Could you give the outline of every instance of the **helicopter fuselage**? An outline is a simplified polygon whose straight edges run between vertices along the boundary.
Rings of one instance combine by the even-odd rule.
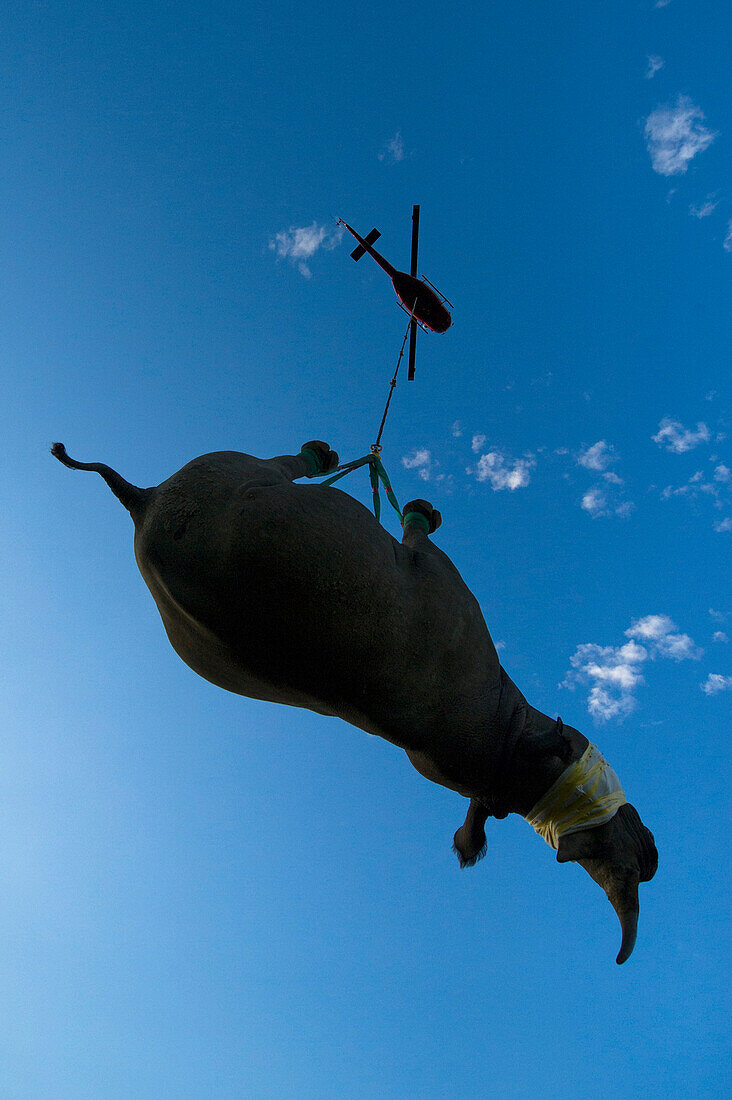
[[[421,324],[432,331],[443,333],[449,329],[452,323],[452,317],[439,296],[426,282],[410,274],[398,270],[391,264],[366,240],[344,221],[340,220],[341,224],[354,236],[364,250],[370,254],[381,268],[389,275],[397,297],[405,309]]]

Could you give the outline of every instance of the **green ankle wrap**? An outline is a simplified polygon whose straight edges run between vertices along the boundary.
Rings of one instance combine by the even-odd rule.
[[[321,459],[319,455],[313,448],[303,447],[300,452],[308,465],[308,472],[306,476],[311,477],[315,476],[324,471]]]
[[[427,518],[420,512],[411,511],[405,514],[402,523],[405,528],[409,525],[417,525],[424,533],[429,534],[430,528],[430,524]]]

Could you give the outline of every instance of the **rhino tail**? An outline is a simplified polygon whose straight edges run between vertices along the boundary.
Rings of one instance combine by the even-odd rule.
[[[64,445],[59,442],[53,442],[50,452],[63,464],[69,468],[73,469],[90,471],[99,473],[136,522],[143,514],[152,490],[140,488],[129,483],[110,467],[102,463],[85,463],[72,459],[67,453]]]

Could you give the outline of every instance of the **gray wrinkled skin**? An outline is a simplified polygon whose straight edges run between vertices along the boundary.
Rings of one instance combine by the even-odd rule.
[[[160,612],[171,646],[195,672],[222,688],[249,697],[306,708],[339,718],[402,747],[420,774],[472,800],[454,844],[461,866],[473,865],[485,852],[484,824],[488,816],[526,815],[570,763],[579,758],[588,744],[585,736],[532,708],[502,668],[478,604],[450,560],[417,525],[407,525],[400,545],[359,502],[337,488],[293,483],[310,469],[301,454],[264,460],[234,451],[199,456],[155,489],[138,490],[105,465],[77,463],[56,443],[52,451],[66,466],[99,471],[135,520],[135,559]],[[562,837],[556,859],[578,861],[607,893],[621,921],[623,940],[617,962],[624,962],[634,946],[638,908],[638,884],[655,874],[657,856],[653,839],[632,806],[623,806],[608,824]],[[316,443],[328,469],[338,459],[324,444]]]

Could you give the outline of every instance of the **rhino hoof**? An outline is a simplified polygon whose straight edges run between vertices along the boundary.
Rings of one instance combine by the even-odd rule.
[[[305,452],[308,458],[318,465],[316,469],[306,476],[312,477],[333,470],[338,464],[339,458],[338,453],[331,449],[327,443],[319,440],[315,440],[305,443],[301,448],[301,453]]]
[[[419,499],[408,502],[403,510],[403,515],[413,512],[417,512],[425,517],[429,524],[429,533],[431,534],[439,528],[442,522],[441,513],[428,502],[422,499]]]

